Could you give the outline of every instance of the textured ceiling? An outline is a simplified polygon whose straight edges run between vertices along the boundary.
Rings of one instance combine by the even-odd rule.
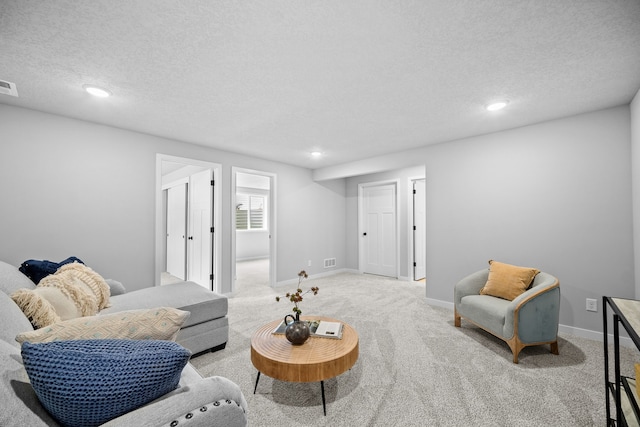
[[[314,169],[397,151],[629,103],[640,87],[640,0],[519,0],[313,1],[123,0],[61,1],[3,0],[0,9],[0,79],[16,83],[20,98],[0,95],[0,102],[294,164]],[[95,84],[110,89],[114,95],[107,99],[94,99],[82,90],[82,84]],[[482,108],[489,100],[506,97],[511,101],[507,109],[491,114]],[[321,150],[325,157],[312,160],[309,151]]]

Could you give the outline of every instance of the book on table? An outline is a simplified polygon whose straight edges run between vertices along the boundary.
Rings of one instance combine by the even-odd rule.
[[[322,320],[303,320],[309,327],[312,336],[336,339],[342,339],[343,325],[341,322],[334,322]],[[284,334],[287,324],[283,321],[273,330],[273,334]]]

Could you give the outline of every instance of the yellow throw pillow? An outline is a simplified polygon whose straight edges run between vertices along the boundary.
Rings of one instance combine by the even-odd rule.
[[[174,341],[181,327],[189,316],[190,312],[168,307],[160,307],[158,308],[123,311],[104,315],[81,317],[48,325],[36,330],[19,334],[15,339],[20,343],[26,342],[39,343],[63,340],[96,339],[135,339],[139,340],[146,339]]]
[[[515,266],[491,260],[489,260],[490,267],[488,279],[484,287],[480,290],[480,294],[494,296],[508,300],[512,300],[527,290],[535,277],[540,271],[533,268]]]

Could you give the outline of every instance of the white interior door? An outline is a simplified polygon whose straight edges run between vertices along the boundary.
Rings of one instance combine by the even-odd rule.
[[[213,266],[212,241],[213,232],[212,227],[212,203],[213,197],[212,170],[205,170],[190,176],[189,194],[190,202],[188,249],[188,279],[212,291],[212,271]]]
[[[397,258],[396,183],[379,185],[365,186],[362,193],[363,223],[361,239],[364,252],[364,264],[363,272],[373,274],[393,277],[397,277]]]
[[[420,280],[426,278],[426,270],[425,266],[426,262],[426,217],[425,213],[426,207],[425,180],[415,180],[413,183],[413,243],[414,247],[413,254],[414,280]]]
[[[167,259],[166,272],[185,281],[186,269],[186,243],[187,221],[187,184],[183,183],[167,189],[167,231],[166,235],[167,243]]]

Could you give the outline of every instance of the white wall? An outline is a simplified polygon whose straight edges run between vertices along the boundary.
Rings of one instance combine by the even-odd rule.
[[[338,259],[338,268],[344,267],[345,189],[343,180],[314,183],[309,170],[185,143],[0,104],[0,126],[3,130],[0,145],[0,198],[2,202],[0,228],[0,259],[15,265],[29,258],[59,260],[76,255],[105,277],[120,280],[131,290],[155,285],[155,171],[157,153],[201,160],[222,164],[222,290],[228,292],[231,285],[231,170],[232,166],[277,173],[277,281],[293,280],[303,266],[312,274],[324,272],[321,263],[329,252]],[[306,265],[309,259],[313,260],[311,269]]]
[[[633,123],[628,105],[502,132],[422,148],[371,160],[393,170],[422,164],[426,167],[427,221],[427,298],[451,302],[453,285],[466,274],[485,267],[488,259],[538,267],[560,278],[562,295],[561,324],[592,330],[601,330],[601,313],[585,312],[585,298],[597,298],[604,294],[625,297],[635,296],[631,188],[631,125],[638,129],[638,99],[633,104]],[[277,173],[277,281],[293,280],[302,267],[312,274],[323,273],[322,259],[336,257],[338,268],[353,268],[353,245],[346,243],[352,224],[344,176],[349,176],[348,164],[324,174],[327,181],[314,182],[309,170],[175,141],[0,104],[0,177],[1,183],[0,259],[16,265],[29,258],[57,260],[77,255],[104,276],[119,279],[132,289],[154,285],[155,175],[156,152],[222,164],[223,251],[229,251],[231,236],[231,166]],[[230,253],[224,252],[221,286],[228,291],[231,281]],[[358,162],[359,170],[374,171],[370,163]]]
[[[629,107],[621,107],[437,146],[427,152],[427,255],[429,270],[427,296],[442,300],[452,301],[452,284],[464,274],[486,267],[487,260],[494,259],[519,265],[533,266],[557,276],[561,285],[560,324],[601,331],[601,314],[585,311],[585,299],[610,295],[633,298],[633,272],[629,116]]]
[[[635,298],[640,299],[640,89],[630,104],[631,126],[631,147],[632,177],[633,205],[634,245],[635,283]]]
[[[282,235],[282,229],[286,229],[289,237],[287,244],[289,256],[285,259],[278,253],[279,278],[295,278],[301,269],[313,274],[345,268],[346,258],[345,245],[346,235],[345,212],[345,181],[341,179],[316,183],[311,180],[311,170],[306,170],[300,177],[284,180],[278,175],[278,199],[281,203],[278,207],[278,236]],[[327,258],[336,258],[336,267],[331,269],[324,269],[323,260]],[[282,247],[282,243],[279,239],[278,248]],[[305,212],[304,216],[299,215],[301,210]],[[312,266],[307,266],[310,259]]]
[[[269,232],[266,230],[236,230],[236,260],[241,261],[268,258],[269,256]]]
[[[585,311],[585,299],[611,295],[621,297],[634,297],[634,266],[632,231],[630,114],[628,105],[520,128],[421,148],[385,157],[385,163],[378,158],[357,162],[353,170],[370,171],[381,165],[388,169],[400,169],[422,161],[426,168],[427,266],[427,298],[452,303],[454,284],[467,274],[486,267],[489,259],[538,268],[559,277],[561,287],[560,324],[591,330],[602,330],[601,311],[594,313]],[[333,178],[347,176],[351,165],[346,165],[315,171],[314,177]],[[354,268],[357,255],[353,245],[348,245],[349,268]],[[352,227],[354,219],[349,215],[346,222]]]

